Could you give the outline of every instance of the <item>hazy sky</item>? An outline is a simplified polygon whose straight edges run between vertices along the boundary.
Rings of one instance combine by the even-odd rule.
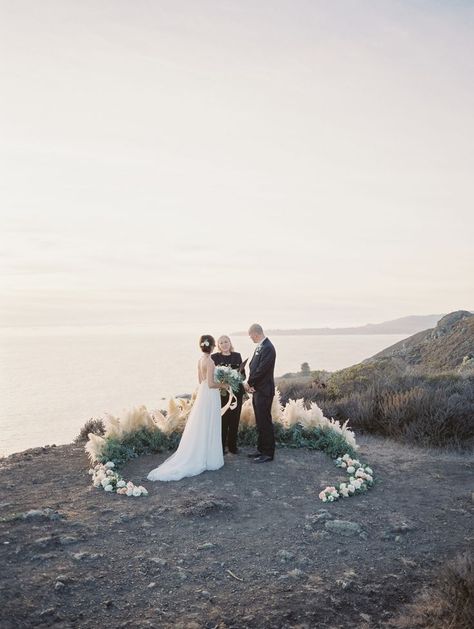
[[[255,319],[270,328],[371,323],[408,314],[427,314],[474,307],[474,121],[474,3],[449,0],[406,1],[200,0],[0,0],[0,325],[153,324],[188,331],[245,329]]]

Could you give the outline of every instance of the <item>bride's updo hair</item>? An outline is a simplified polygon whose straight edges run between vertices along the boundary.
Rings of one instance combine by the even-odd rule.
[[[199,342],[200,348],[203,352],[210,354],[215,347],[216,344],[214,338],[210,335],[202,335]]]

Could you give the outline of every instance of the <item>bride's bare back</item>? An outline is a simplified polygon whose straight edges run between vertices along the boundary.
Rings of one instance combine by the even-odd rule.
[[[221,384],[215,382],[214,377],[215,366],[213,361],[209,354],[203,354],[198,363],[198,380],[200,385],[203,381],[207,381],[208,386],[212,389],[216,389],[221,388]]]

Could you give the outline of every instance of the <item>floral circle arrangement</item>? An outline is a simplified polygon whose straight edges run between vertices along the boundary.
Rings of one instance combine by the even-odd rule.
[[[358,493],[363,493],[373,486],[374,481],[373,470],[367,465],[361,464],[359,460],[351,457],[346,453],[345,455],[336,459],[335,464],[337,467],[345,469],[349,476],[349,482],[342,482],[336,487],[332,486],[328,486],[320,492],[319,497],[323,502],[333,502],[341,497],[346,498],[354,495]]]
[[[109,415],[105,418],[105,432],[103,436],[89,432],[85,449],[93,465],[89,471],[94,487],[121,495],[138,497],[148,495],[146,488],[123,479],[118,470],[121,464],[140,455],[173,450],[177,447],[195,398],[196,393],[190,399],[170,398],[167,411],[149,411],[143,406],[129,410],[122,419]],[[347,420],[342,426],[339,421],[326,418],[318,405],[313,402],[307,408],[304,399],[290,400],[283,406],[277,389],[272,406],[272,414],[277,445],[292,448],[304,448],[323,451],[334,460],[336,466],[346,470],[349,475],[349,482],[339,483],[337,487],[327,486],[318,496],[324,502],[332,502],[341,497],[348,497],[367,491],[374,483],[373,470],[356,458],[357,445],[353,431],[349,429]],[[248,399],[243,403],[239,431],[239,443],[243,446],[256,444],[257,436],[252,400]]]
[[[135,485],[130,481],[126,482],[118,472],[114,471],[115,465],[113,461],[108,461],[105,463],[99,463],[94,466],[94,468],[89,469],[89,473],[92,477],[92,482],[95,487],[101,487],[108,492],[115,492],[118,494],[137,497],[149,495],[145,487]]]

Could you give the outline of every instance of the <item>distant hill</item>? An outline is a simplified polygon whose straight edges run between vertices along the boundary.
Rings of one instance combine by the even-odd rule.
[[[286,335],[347,335],[370,334],[411,334],[434,327],[444,314],[432,314],[430,315],[413,315],[379,323],[374,324],[370,323],[363,326],[332,328],[328,327],[320,328],[286,329],[270,329],[265,331],[269,336]],[[246,332],[234,332],[233,336],[246,335]]]
[[[366,364],[388,359],[392,359],[401,366],[419,366],[429,371],[454,369],[474,364],[474,314],[468,311],[459,310],[442,317],[434,328],[419,332],[383,350],[365,361]]]

